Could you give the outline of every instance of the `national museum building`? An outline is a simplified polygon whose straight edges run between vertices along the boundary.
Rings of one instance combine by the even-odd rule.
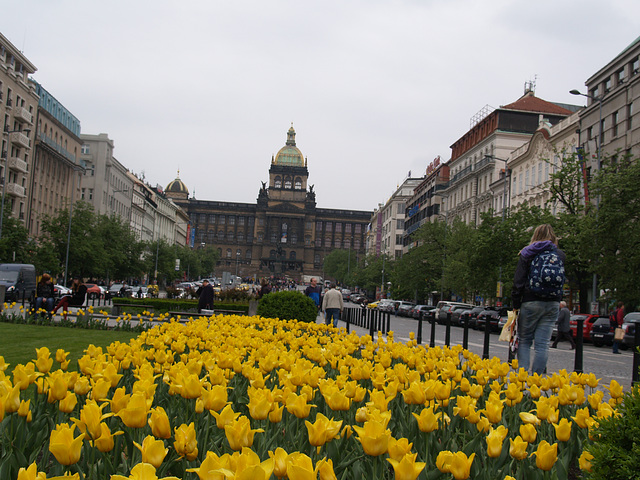
[[[219,263],[225,271],[236,272],[240,277],[273,275],[288,276],[299,282],[304,274],[322,276],[324,257],[336,249],[350,250],[354,261],[365,256],[365,234],[373,212],[317,208],[314,187],[308,185],[309,173],[306,160],[296,145],[293,125],[288,131],[286,144],[271,161],[268,185],[264,182],[258,192],[257,200],[255,204],[199,200],[189,197],[189,190],[178,177],[168,185],[164,193],[188,213],[191,224],[191,246],[195,248],[213,245],[221,255]]]

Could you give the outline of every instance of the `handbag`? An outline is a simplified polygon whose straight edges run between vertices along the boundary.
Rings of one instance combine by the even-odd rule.
[[[614,341],[618,342],[623,341],[625,333],[623,329],[619,327],[616,327],[614,333]]]
[[[515,317],[511,327],[511,337],[509,343],[508,362],[518,357],[517,356],[519,345],[519,310],[516,309],[514,317]]]

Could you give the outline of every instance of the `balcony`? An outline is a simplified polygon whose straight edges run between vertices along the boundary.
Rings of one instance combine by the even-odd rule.
[[[15,183],[7,183],[6,188],[6,194],[18,197],[20,197],[24,198],[25,196],[25,188]]]
[[[27,135],[20,132],[14,132],[9,134],[9,141],[14,144],[27,149],[30,149],[30,141]]]
[[[32,113],[23,107],[19,106],[15,106],[13,110],[14,118],[19,121],[29,123],[27,124],[32,124],[33,117]]]
[[[27,172],[27,163],[23,160],[17,157],[11,157],[8,162],[8,165],[11,170],[18,171],[24,174],[28,173]]]

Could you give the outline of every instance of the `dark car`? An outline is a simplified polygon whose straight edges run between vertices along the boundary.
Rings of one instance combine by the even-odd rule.
[[[478,315],[476,320],[477,328],[483,331],[488,321],[489,323],[490,331],[496,332],[500,330],[501,326],[505,323],[508,316],[508,311],[507,307],[488,307]]]
[[[430,305],[417,305],[412,309],[411,313],[413,317],[414,318],[418,319],[422,316],[423,319],[428,319],[428,312],[429,312],[435,308],[434,306]]]
[[[593,324],[591,328],[590,335],[591,340],[594,346],[599,347],[606,345],[612,345],[614,333],[611,327],[610,321],[608,317],[599,317]]]
[[[400,316],[407,317],[411,316],[410,312],[411,310],[415,305],[414,303],[405,301],[401,301],[399,306],[398,306],[396,315]]]
[[[623,348],[629,347],[633,347],[635,344],[635,332],[636,324],[640,323],[640,312],[633,312],[625,315],[623,321],[622,328],[624,332],[624,337],[622,343]]]
[[[573,337],[576,338],[577,336],[577,326],[578,320],[583,319],[583,338],[586,342],[591,340],[590,334],[594,324],[599,318],[603,318],[608,320],[608,317],[601,316],[593,314],[576,313],[571,315],[570,320],[570,325]]]
[[[461,326],[460,320],[460,316],[465,312],[472,310],[472,309],[466,306],[453,306],[451,309],[451,325]]]
[[[464,327],[467,323],[469,326],[469,328],[477,329],[476,321],[478,314],[485,310],[487,308],[484,306],[476,306],[471,309],[466,310],[461,313],[459,319],[459,325]]]

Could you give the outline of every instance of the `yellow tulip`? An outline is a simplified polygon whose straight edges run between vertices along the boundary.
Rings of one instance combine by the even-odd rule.
[[[454,453],[450,456],[448,460],[449,464],[449,472],[453,475],[456,480],[464,480],[468,478],[470,474],[470,470],[476,453],[472,453],[468,458],[465,453],[460,451]]]
[[[277,406],[276,407],[277,403],[274,403],[274,407],[270,413],[269,414],[269,421],[272,423],[278,423],[282,421],[282,417],[284,408],[284,405]]]
[[[77,397],[75,393],[67,390],[66,397],[59,401],[58,405],[58,409],[62,412],[67,413],[71,413],[75,408],[77,404]]]
[[[583,451],[578,460],[579,464],[579,468],[583,471],[590,472],[592,467],[591,461],[594,457],[589,451],[585,450],[586,451]]]
[[[85,434],[81,434],[74,438],[74,431],[76,424],[70,427],[66,424],[58,424],[55,429],[51,431],[50,438],[49,449],[59,463],[63,465],[71,465],[78,462],[81,454],[82,444]]]
[[[311,459],[306,455],[298,452],[294,452],[287,457],[287,475],[289,480],[316,480],[316,474]]]
[[[308,432],[309,441],[312,446],[321,446],[337,437],[341,428],[343,421],[337,421],[331,420],[319,412],[316,417],[315,424],[305,420],[305,422]]]
[[[136,447],[142,452],[142,462],[152,464],[156,469],[159,468],[169,450],[165,446],[163,440],[158,440],[150,435],[144,438],[142,445],[140,445],[136,442],[133,442]]]
[[[244,447],[239,455],[237,455],[235,465],[235,480],[267,480],[270,478],[274,468],[274,463],[273,459],[269,459],[263,462],[261,462],[257,454],[248,448]]]
[[[527,412],[520,412],[519,415],[520,418],[525,424],[538,425],[540,424],[540,418],[537,416]]]
[[[335,385],[321,392],[327,404],[331,410],[338,411],[346,411],[350,409],[351,403],[351,398],[348,397],[345,392],[340,389]]]
[[[140,463],[131,468],[131,475],[127,477],[119,475],[111,475],[110,479],[113,480],[180,480],[175,476],[159,478],[156,474],[156,470],[154,466],[150,464],[146,463]]]
[[[4,401],[4,412],[9,413],[14,413],[18,411],[20,407],[21,403],[20,394],[20,386],[21,385],[17,384],[11,388],[5,396],[4,399],[0,398],[0,402]]]
[[[208,451],[205,459],[198,468],[190,468],[185,470],[188,472],[195,472],[198,476],[200,480],[225,480],[225,472],[228,471],[231,473],[231,455],[225,454],[220,457],[214,452]]]
[[[611,380],[610,385],[608,388],[610,392],[611,398],[617,400],[622,398],[623,394],[624,394],[622,385],[621,385],[615,380]]]
[[[310,412],[311,407],[315,407],[317,405],[309,404],[307,402],[307,398],[303,395],[298,395],[294,393],[290,393],[287,398],[286,403],[286,407],[288,412],[294,415],[298,418],[302,419],[307,418]]]
[[[588,428],[588,424],[587,420],[591,418],[590,413],[588,407],[581,408],[583,409],[578,409],[575,416],[571,417],[577,425],[581,428]]]
[[[99,405],[93,400],[88,400],[83,407],[80,413],[80,420],[73,418],[71,419],[79,428],[82,433],[86,433],[90,438],[95,440],[101,436],[102,432],[100,424],[104,419],[112,415],[110,414],[102,415],[102,409],[106,404]]]
[[[225,407],[228,402],[227,387],[223,385],[214,385],[209,388],[202,391],[202,398],[204,403],[204,407],[208,410],[219,411]]]
[[[500,422],[502,418],[502,412],[505,405],[500,401],[492,401],[488,400],[483,411],[484,414],[491,424],[495,424]]]
[[[130,399],[131,394],[126,394],[126,390],[125,387],[120,387],[114,391],[112,398],[110,400],[106,400],[110,403],[111,411],[115,414],[119,413],[119,411],[126,407]]]
[[[59,373],[49,376],[46,380],[49,386],[48,391],[48,403],[54,403],[63,399],[66,397],[68,385],[63,373],[59,371]]]
[[[46,480],[46,472],[37,472],[37,465],[35,461],[27,468],[21,467],[18,472],[17,480]]]
[[[382,423],[371,420],[365,422],[363,427],[353,426],[353,428],[358,435],[358,439],[362,446],[365,453],[371,456],[378,456],[387,452],[388,448],[388,443],[391,436],[391,431]]]
[[[415,382],[410,385],[408,389],[404,390],[402,393],[404,400],[406,404],[420,405],[426,403],[426,393],[421,383]]]
[[[240,416],[239,418],[230,424],[224,427],[226,437],[232,450],[238,451],[245,447],[252,447],[255,433],[264,432],[264,429],[251,429],[250,420],[244,416]]]
[[[101,401],[106,399],[108,393],[111,388],[111,382],[105,378],[101,378],[95,382],[93,382],[91,392],[91,398],[96,401]]]
[[[36,360],[35,365],[38,371],[45,374],[49,372],[53,364],[53,360],[50,356],[50,351],[46,346],[41,348],[36,348],[37,356]]]
[[[413,454],[407,454],[399,461],[393,458],[388,458],[387,460],[393,467],[396,480],[415,480],[420,474],[427,464],[423,462],[416,462],[417,454]]]
[[[566,418],[562,418],[559,423],[553,423],[554,429],[555,429],[556,437],[559,441],[565,442],[569,440],[571,435],[571,429],[572,423],[567,420]]]
[[[195,427],[193,422],[188,425],[183,424],[179,427],[174,429],[175,433],[175,437],[174,448],[180,457],[186,457],[188,461],[194,460],[197,456],[198,452]]]
[[[241,414],[238,412],[234,412],[231,405],[227,404],[220,413],[213,411],[209,411],[216,419],[216,424],[219,429],[224,429],[226,425],[232,424],[237,418]]]
[[[453,456],[452,452],[445,450],[440,451],[436,459],[436,467],[443,473],[450,473],[450,462]]]
[[[489,457],[494,458],[499,457],[502,451],[504,437],[502,435],[498,430],[491,429],[489,433],[486,437],[487,449],[487,453]]]
[[[528,446],[528,442],[524,441],[521,436],[518,436],[514,439],[510,439],[510,448],[509,450],[510,456],[518,460],[522,460],[527,457],[527,452],[526,450]]]
[[[316,472],[318,473],[320,480],[337,480],[337,478],[333,468],[333,462],[330,458],[329,460],[323,458],[316,463]]]
[[[536,466],[542,470],[548,471],[552,468],[556,461],[557,457],[557,443],[550,445],[546,440],[542,440],[539,444],[537,449],[534,453],[536,456]]]
[[[390,437],[388,445],[388,453],[389,457],[397,461],[401,461],[404,456],[410,453],[413,443],[409,443],[408,438],[401,438],[397,440],[393,437]]]
[[[274,468],[273,472],[276,477],[280,479],[286,477],[287,473],[287,459],[288,455],[286,451],[279,446],[274,452],[269,451],[269,455],[274,461]]]
[[[439,428],[438,419],[441,417],[442,413],[435,414],[432,407],[428,407],[421,410],[420,414],[412,413],[412,414],[416,419],[418,423],[419,429],[423,432],[431,432]]]
[[[147,424],[148,408],[146,396],[142,392],[137,392],[132,394],[126,407],[122,408],[117,414],[126,426],[132,428],[142,428]]]
[[[534,443],[536,439],[537,435],[537,430],[533,424],[525,424],[520,426],[519,432],[523,440],[529,443]]]
[[[101,429],[101,433],[100,437],[95,440],[94,443],[96,447],[99,451],[104,453],[112,451],[114,447],[115,443],[113,437],[119,435],[123,434],[123,432],[119,431],[112,434],[109,428],[104,422],[100,424]]]
[[[264,420],[268,418],[269,413],[273,407],[274,401],[272,393],[269,389],[252,389],[249,394],[249,402],[248,406],[250,415],[254,420]]]
[[[170,438],[171,434],[171,429],[169,419],[165,411],[162,407],[159,406],[155,408],[150,410],[150,415],[148,421],[148,423],[151,428],[152,433],[154,437],[166,439]]]

